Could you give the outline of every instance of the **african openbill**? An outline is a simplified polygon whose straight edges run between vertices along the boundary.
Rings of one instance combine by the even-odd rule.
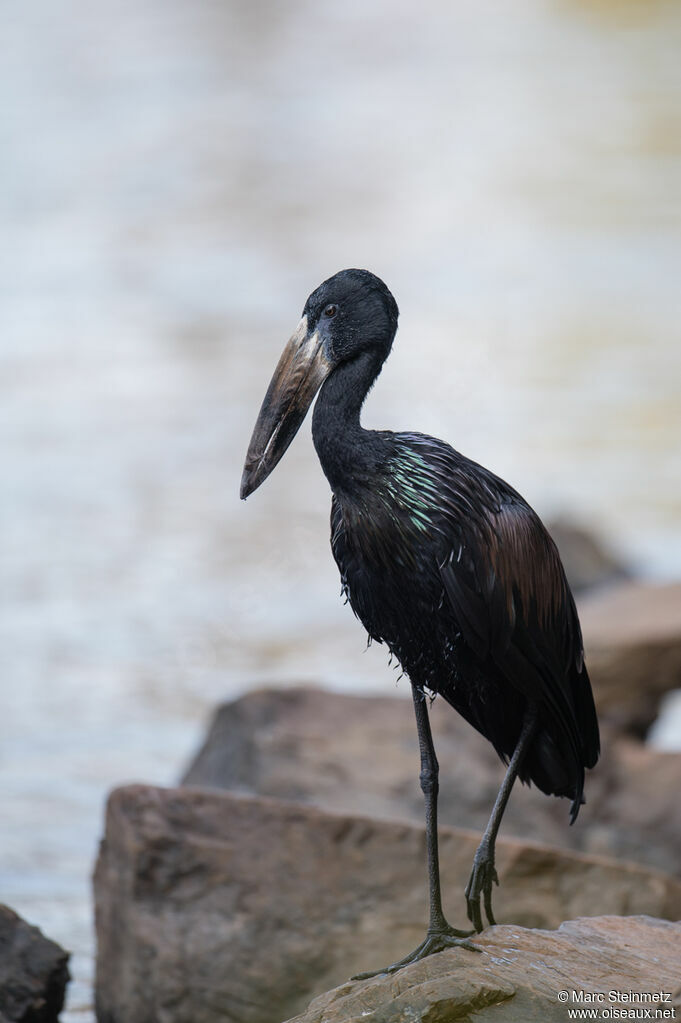
[[[493,924],[492,887],[498,880],[495,868],[495,839],[516,776],[547,793],[570,798],[572,824],[583,801],[584,770],[595,765],[599,752],[599,733],[576,609],[557,550],[537,514],[509,484],[439,440],[419,433],[364,430],[359,411],[389,352],[397,329],[398,307],[386,284],[368,271],[352,269],[337,273],[309,295],[300,323],[283,352],[263,402],[246,458],[240,493],[245,499],[268,477],[291,443],[318,391],[312,426],[313,442],[332,491],[331,544],[348,600],[372,639],[386,644],[411,681],[421,758],[420,782],[425,798],[429,883],[430,920],[426,939],[414,952],[386,969],[390,971],[451,945],[467,945],[470,932],[450,927],[441,906],[437,837],[438,767],[429,722],[426,694],[439,694],[491,743],[508,768],[478,850],[465,893],[469,918],[477,932],[482,931],[481,895],[488,920]]]

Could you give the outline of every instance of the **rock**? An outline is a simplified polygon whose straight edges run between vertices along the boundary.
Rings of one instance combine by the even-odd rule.
[[[309,688],[255,691],[218,709],[205,742],[184,776],[183,784],[198,785],[309,803],[331,809],[386,818],[408,816],[422,819],[423,801],[418,779],[418,745],[411,699],[348,696]],[[438,725],[434,725],[438,747],[446,720],[438,718]],[[447,719],[459,720],[457,714],[449,708]],[[474,736],[471,727],[456,730]]]
[[[377,968],[408,952],[423,938],[426,916],[424,828],[403,823],[324,813],[311,807],[191,788],[168,790],[133,785],[114,792],[108,802],[106,829],[95,874],[98,951],[96,1004],[99,1023],[225,1023],[276,1023],[304,1009],[311,998],[362,969]],[[681,882],[631,865],[559,851],[534,844],[501,840],[498,847],[499,888],[495,904],[499,920],[525,926],[553,927],[572,916],[631,913],[676,918],[681,914]],[[468,877],[478,837],[465,831],[441,830],[441,854],[445,900],[454,924],[463,925],[463,888]]]
[[[681,687],[681,582],[661,585],[630,581],[583,599],[579,607],[586,647],[588,665],[600,718],[619,730],[643,738],[658,714],[662,697],[669,691]]]
[[[677,1018],[680,1007],[679,966],[681,959],[681,925],[648,918],[601,917],[566,922],[554,933],[502,925],[488,930],[477,942],[486,951],[481,955],[459,949],[444,952],[392,975],[341,986],[315,1000],[304,1014],[289,1023],[357,1023],[364,1019],[374,1023],[449,1023],[456,1020],[495,1021],[502,1023],[566,1023],[569,1009],[596,1009],[595,1019],[628,1018],[604,1014],[608,1009],[635,1010],[629,1018],[645,1018],[640,1010],[667,1012],[666,1019]],[[560,1001],[559,992],[567,993],[566,1001]]]
[[[57,1020],[63,1005],[66,985],[70,977],[67,966],[69,955],[60,946],[45,937],[37,927],[30,925],[8,907],[0,905],[0,1022],[5,1023],[50,1023]]]
[[[548,530],[556,543],[573,593],[577,594],[606,585],[628,577],[630,573],[624,563],[608,550],[600,540],[589,531],[565,519],[558,519],[547,523]]]
[[[386,818],[404,817],[422,823],[423,801],[418,778],[419,754],[411,701],[396,698],[347,696],[310,689],[257,691],[218,709],[204,744],[185,776],[185,783],[294,800],[336,811]],[[681,802],[678,798],[678,780],[681,775],[681,753],[658,753],[636,741],[605,732],[601,762],[587,775],[586,802],[574,827],[568,827],[568,803],[517,784],[504,816],[502,835],[528,836],[551,845],[633,860],[681,876]],[[504,770],[492,747],[439,698],[431,707],[433,732],[440,765],[440,815],[443,822],[482,831],[487,822]]]

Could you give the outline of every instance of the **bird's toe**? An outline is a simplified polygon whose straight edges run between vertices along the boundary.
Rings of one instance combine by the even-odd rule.
[[[383,974],[389,974],[397,972],[406,966],[449,948],[462,948],[476,952],[484,951],[472,943],[470,936],[474,933],[470,931],[463,931],[449,927],[444,931],[429,930],[424,940],[413,952],[387,967],[374,971],[361,973],[353,976],[351,980],[364,980]]]
[[[490,925],[496,924],[492,909],[492,894],[493,886],[499,884],[498,877],[493,858],[486,850],[481,855],[479,849],[475,859],[470,879],[465,891],[465,896],[467,904],[467,914],[475,929],[479,934],[483,929],[483,920],[480,902],[482,896],[485,913]]]

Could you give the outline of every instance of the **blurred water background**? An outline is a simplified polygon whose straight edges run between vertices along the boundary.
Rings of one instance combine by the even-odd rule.
[[[173,783],[188,758],[215,703],[260,683],[314,681],[352,691],[396,691],[383,649],[363,651],[363,633],[339,599],[339,580],[328,549],[329,494],[305,427],[278,470],[246,506],[237,499],[242,460],[265,386],[309,291],[344,266],[368,267],[387,280],[401,307],[401,327],[392,356],[365,410],[366,425],[434,432],[512,481],[544,515],[563,514],[594,528],[639,573],[658,578],[681,576],[681,260],[681,6],[660,0],[517,0],[506,2],[358,0],[133,0],[110,3],[26,1],[4,5],[0,45],[1,247],[0,358],[1,534],[0,897],[75,953],[68,1020],[91,1019],[92,936],[88,885],[108,789],[129,780]]]

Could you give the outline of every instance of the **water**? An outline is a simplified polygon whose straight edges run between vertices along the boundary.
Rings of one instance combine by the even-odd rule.
[[[544,515],[560,511],[593,526],[643,574],[671,578],[681,575],[681,363],[678,243],[681,226],[681,10],[665,1],[518,3],[290,2],[139,0],[112,5],[29,0],[5,7],[0,42],[2,259],[0,317],[1,568],[3,711],[0,723],[0,897],[75,952],[68,1021],[90,1018],[92,960],[89,881],[107,790],[129,780],[173,783],[199,739],[211,706],[258,683],[316,681],[348,691],[396,691],[381,649],[362,651],[362,633],[338,598],[338,579],[328,551],[328,493],[305,428],[273,477],[245,506],[237,498],[242,459],[266,383],[310,289],[342,266],[367,266],[387,279],[403,311],[396,347],[366,409],[366,424],[436,432],[512,481]]]

